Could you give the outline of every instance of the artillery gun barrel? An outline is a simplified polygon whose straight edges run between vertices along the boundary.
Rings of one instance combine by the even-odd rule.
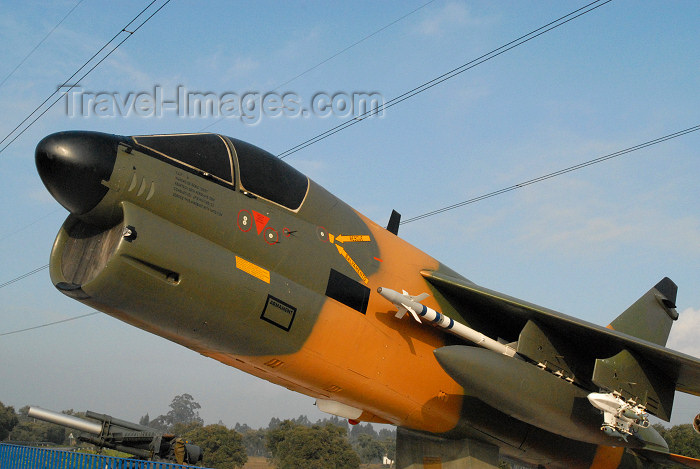
[[[184,440],[178,438],[173,434],[166,434],[156,429],[90,411],[86,411],[86,418],[98,420],[95,422],[37,407],[30,407],[28,415],[34,418],[80,431],[79,440],[101,447],[109,448],[131,454],[137,457],[150,460],[157,459],[180,462],[184,461],[194,464],[202,459],[202,449],[195,445],[185,444]]]
[[[64,414],[37,407],[30,407],[28,414],[28,416],[34,418],[74,429],[95,435],[101,435],[103,427],[101,423],[93,422],[69,415]]]
[[[150,432],[158,434],[161,434],[162,432],[156,429],[112,417],[113,416],[98,413],[88,410],[86,413],[86,417],[101,421],[110,424],[111,426],[115,426],[134,431],[141,432]]]

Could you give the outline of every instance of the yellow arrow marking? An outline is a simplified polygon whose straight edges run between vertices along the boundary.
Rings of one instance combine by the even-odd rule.
[[[335,246],[340,254],[341,254],[360,277],[365,284],[369,283],[366,275],[362,271],[359,267],[352,259],[347,253],[342,246],[336,244]]]
[[[367,242],[371,241],[371,239],[369,235],[339,235],[334,238],[339,242],[341,243],[348,242]]]

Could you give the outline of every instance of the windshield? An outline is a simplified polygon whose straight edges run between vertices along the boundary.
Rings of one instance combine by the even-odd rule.
[[[222,137],[215,134],[180,134],[178,135],[160,135],[140,136],[132,137],[136,143],[170,159],[176,160],[188,167],[193,168],[233,185],[233,174],[231,153]]]

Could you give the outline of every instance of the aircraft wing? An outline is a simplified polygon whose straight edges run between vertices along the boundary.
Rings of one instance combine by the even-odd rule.
[[[669,419],[674,390],[700,396],[700,361],[696,358],[622,332],[590,323],[477,285],[466,279],[435,271],[422,271],[421,275],[444,296],[467,323],[475,324],[492,335],[506,340],[523,342],[525,332],[533,329],[529,323],[535,325],[539,334],[548,338],[547,342],[551,342],[553,349],[559,349],[557,355],[569,356],[569,366],[561,364],[563,370],[577,368],[586,370],[586,374],[595,375],[598,362],[611,360],[623,353],[629,353],[634,359],[627,357],[625,363],[636,362],[632,368],[636,367],[634,378],[628,381],[637,381],[639,373],[656,376],[648,386],[657,390],[662,400],[667,399],[666,408],[653,413],[662,418]],[[612,363],[619,368],[623,367],[619,361]],[[593,304],[600,304],[601,300],[597,299]],[[588,362],[588,370],[582,362]],[[593,383],[600,384],[593,378]]]
[[[662,467],[685,468],[700,469],[700,460],[680,455],[644,449],[636,449],[632,451],[645,458],[651,461],[662,465]]]

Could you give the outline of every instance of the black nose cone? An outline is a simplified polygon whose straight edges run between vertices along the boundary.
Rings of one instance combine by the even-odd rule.
[[[118,143],[127,141],[125,137],[104,133],[84,131],[67,131],[52,134],[41,140],[37,146],[35,156],[38,172],[44,184],[55,199],[75,216],[90,212],[102,199],[109,189],[101,183],[110,179],[116,158]]]

